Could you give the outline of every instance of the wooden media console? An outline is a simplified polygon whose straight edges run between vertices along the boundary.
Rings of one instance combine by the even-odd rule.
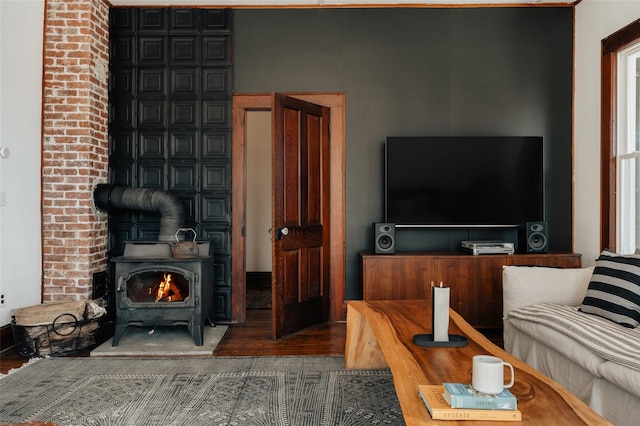
[[[581,254],[568,253],[514,254],[473,255],[460,253],[428,253],[407,252],[388,255],[379,255],[367,252],[360,252],[361,275],[364,300],[386,300],[431,299],[431,281],[437,285],[442,282],[451,288],[451,307],[475,328],[502,328],[502,265],[550,266],[554,267],[575,268],[581,267]]]

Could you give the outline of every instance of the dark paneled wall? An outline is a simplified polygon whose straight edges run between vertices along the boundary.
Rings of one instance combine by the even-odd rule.
[[[346,95],[347,299],[360,297],[357,268],[357,252],[372,249],[371,223],[383,220],[383,143],[386,136],[463,135],[539,135],[544,137],[547,202],[546,215],[550,230],[550,250],[571,251],[572,206],[571,125],[572,104],[573,10],[568,7],[504,8],[384,9],[234,10],[234,92],[305,92],[344,91]],[[491,231],[441,230],[426,231],[401,230],[398,236],[399,250],[448,250],[458,248],[460,240],[493,237]]]
[[[215,314],[217,320],[229,320],[231,309],[230,258],[231,202],[231,14],[229,10],[156,8],[113,8],[110,17],[109,166],[110,182],[133,188],[155,188],[170,192],[180,198],[185,210],[185,226],[195,229],[200,240],[211,240],[214,247]],[[125,240],[158,240],[159,212],[114,209],[109,215],[110,257],[122,254]]]

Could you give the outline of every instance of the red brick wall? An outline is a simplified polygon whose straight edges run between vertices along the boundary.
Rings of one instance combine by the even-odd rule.
[[[92,274],[105,270],[107,263],[107,224],[105,215],[95,210],[92,197],[94,185],[107,181],[108,159],[108,26],[109,6],[104,0],[45,0],[43,101],[42,205],[43,301],[66,299],[82,299],[92,297]]]

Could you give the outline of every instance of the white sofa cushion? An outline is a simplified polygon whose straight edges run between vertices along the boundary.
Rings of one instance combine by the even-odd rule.
[[[527,335],[532,340],[540,343],[562,355],[587,371],[596,378],[600,376],[598,367],[607,361],[588,348],[578,343],[573,341],[564,334],[550,327],[534,322],[523,319],[515,318],[509,318],[506,323],[505,328],[505,350],[517,356],[526,362],[530,361],[526,356],[533,356],[533,354],[515,354],[514,350],[523,343],[515,341],[511,342],[511,336],[507,336],[507,329],[514,328]],[[540,368],[537,364],[533,367]],[[549,368],[543,370],[547,371]]]
[[[582,268],[558,268],[531,266],[503,266],[503,313],[504,317],[512,310],[525,306],[542,303],[554,303],[572,306],[579,306],[582,302],[586,293],[593,271],[594,267]]]
[[[519,318],[543,326],[551,328],[567,336],[565,344],[584,346],[602,358],[636,370],[640,372],[640,330],[627,328],[603,318],[579,312],[577,307],[553,304],[540,304],[523,307],[509,312],[508,318]]]

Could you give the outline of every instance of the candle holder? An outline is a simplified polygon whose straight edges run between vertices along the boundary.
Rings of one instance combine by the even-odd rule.
[[[468,340],[466,336],[451,334],[448,335],[448,341],[438,341],[433,339],[433,334],[417,334],[413,336],[413,343],[420,346],[429,347],[463,347],[468,344]]]
[[[413,343],[420,346],[435,347],[462,347],[467,345],[468,341],[465,336],[452,334],[448,334],[450,297],[450,287],[444,287],[442,281],[439,287],[434,286],[432,281],[432,334],[418,334],[413,336]]]

